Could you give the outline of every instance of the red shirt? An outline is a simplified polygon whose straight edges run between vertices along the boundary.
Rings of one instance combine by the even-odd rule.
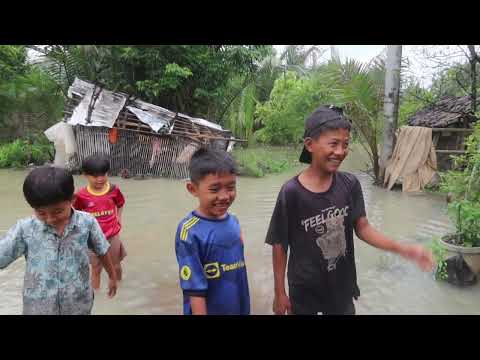
[[[109,190],[105,193],[101,195],[97,195],[91,192],[86,188],[81,189],[77,192],[73,207],[78,210],[88,212],[96,218],[105,236],[108,239],[118,234],[121,229],[121,225],[118,220],[118,209],[124,206],[125,200],[118,186],[114,185],[109,185]]]

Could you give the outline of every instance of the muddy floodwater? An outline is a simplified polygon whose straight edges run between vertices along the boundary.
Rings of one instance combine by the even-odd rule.
[[[124,279],[121,283],[116,297],[111,300],[106,297],[106,276],[103,272],[102,289],[96,294],[93,314],[182,314],[182,299],[178,284],[178,271],[174,249],[174,238],[177,224],[186,213],[197,205],[194,200],[187,192],[183,181],[165,179],[127,180],[115,177],[110,181],[119,185],[126,197],[126,205],[123,216],[124,226],[121,236],[128,253],[124,263]],[[423,273],[413,265],[396,256],[379,251],[356,239],[356,254],[358,279],[361,295],[356,304],[358,314],[480,314],[480,285],[462,288],[434,280],[432,273]],[[368,218],[378,229],[397,240],[412,243],[428,244],[434,236],[440,236],[451,230],[452,226],[446,214],[444,197],[430,194],[409,195],[396,191],[386,191],[373,185],[370,177],[361,171],[366,161],[359,150],[351,153],[342,166],[343,170],[355,173],[362,184]],[[238,196],[230,211],[238,216],[245,236],[246,246],[246,262],[248,271],[253,314],[272,314],[273,280],[270,246],[264,244],[264,239],[277,194],[282,184],[303,169],[299,167],[286,172],[258,179],[243,177],[238,178]],[[21,189],[27,171],[0,170],[0,237],[19,218],[31,215],[31,210],[24,201]],[[22,257],[0,272],[0,314],[22,314],[22,286],[25,263]],[[80,176],[75,176],[76,188],[85,185],[85,180]]]

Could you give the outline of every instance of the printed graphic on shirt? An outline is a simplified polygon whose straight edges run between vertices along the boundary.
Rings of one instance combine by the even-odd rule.
[[[346,250],[346,244],[344,218],[348,215],[349,206],[348,205],[343,208],[338,208],[334,206],[324,209],[319,215],[301,220],[301,223],[306,232],[313,231],[316,235],[320,235],[315,239],[317,246],[321,249],[324,259],[327,260],[327,270],[331,271],[336,269],[336,264],[341,256],[345,256]]]
[[[181,269],[180,273],[183,280],[188,281],[190,279],[191,275],[191,268],[186,265],[184,265]]]

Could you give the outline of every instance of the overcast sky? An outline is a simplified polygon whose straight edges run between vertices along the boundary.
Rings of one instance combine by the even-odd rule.
[[[408,58],[410,63],[410,72],[416,77],[425,88],[431,84],[433,74],[433,70],[430,66],[425,66],[425,59],[421,64],[418,60],[418,54],[419,45],[411,46],[413,45],[403,45],[402,52],[402,58]],[[336,50],[337,50],[341,59],[352,58],[367,63],[385,50],[386,45],[334,45]],[[328,59],[330,56],[330,49],[331,45],[317,45],[321,48],[327,49],[323,57],[324,59]],[[279,54],[285,47],[285,45],[274,45]]]

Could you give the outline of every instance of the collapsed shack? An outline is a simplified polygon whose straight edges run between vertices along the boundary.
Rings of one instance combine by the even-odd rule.
[[[462,155],[465,151],[465,138],[469,136],[473,131],[473,124],[478,120],[471,110],[471,100],[470,96],[457,97],[451,96],[445,96],[435,103],[428,106],[414,114],[407,122],[409,126],[416,126],[432,128],[432,139],[437,158],[437,169],[443,171],[451,169],[453,165],[451,155]]]
[[[131,97],[127,94],[109,91],[94,84],[76,78],[68,91],[68,100],[66,104],[64,122],[72,128],[65,131],[71,131],[75,142],[74,153],[66,157],[65,166],[71,170],[78,171],[83,160],[90,155],[99,154],[107,155],[110,159],[111,175],[142,177],[146,176],[165,177],[181,179],[188,178],[188,168],[191,157],[195,150],[202,146],[212,147],[229,151],[233,148],[234,143],[242,140],[234,138],[230,130],[225,130],[219,125],[201,118],[196,118],[169,110]]]

